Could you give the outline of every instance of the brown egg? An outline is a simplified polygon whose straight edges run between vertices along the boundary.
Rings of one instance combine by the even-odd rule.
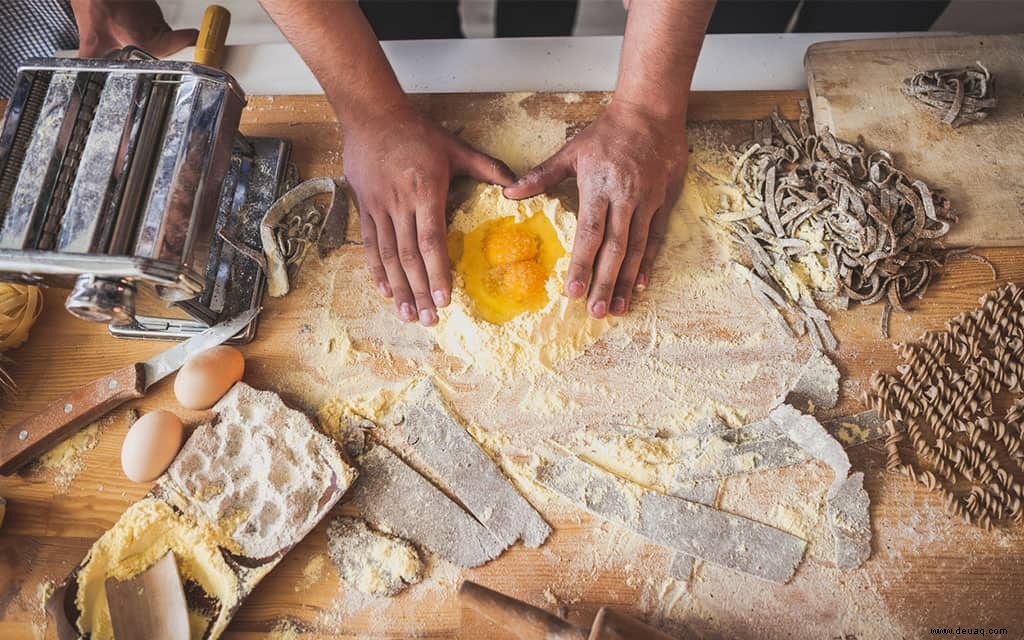
[[[159,410],[147,414],[138,419],[130,428],[123,441],[121,455],[121,463],[125,475],[134,482],[147,482],[155,479],[162,474],[174,459],[181,447],[183,436],[183,425],[180,419],[168,411]]]
[[[211,408],[236,382],[241,381],[245,366],[244,357],[240,351],[232,347],[221,345],[198,353],[185,362],[175,379],[174,390],[178,402],[187,409],[199,410]]]

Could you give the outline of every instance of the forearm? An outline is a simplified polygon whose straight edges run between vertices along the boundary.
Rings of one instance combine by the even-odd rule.
[[[299,53],[319,81],[344,128],[382,111],[408,108],[409,104],[371,28],[357,3],[350,0],[326,2],[319,0],[261,0],[264,7]]]
[[[615,100],[627,103],[658,117],[685,117],[690,85],[705,33],[714,5],[714,0],[633,0],[630,4],[615,94]]]

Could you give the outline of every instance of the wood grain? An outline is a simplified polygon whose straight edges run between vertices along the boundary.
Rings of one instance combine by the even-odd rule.
[[[862,570],[836,577],[821,558],[808,557],[790,586],[771,585],[705,566],[683,602],[685,627],[711,638],[842,637],[853,628],[875,627],[875,637],[926,637],[929,625],[1007,627],[1011,638],[1024,632],[1019,596],[1024,589],[1024,535],[1019,527],[986,533],[949,519],[934,496],[883,471],[881,445],[869,444],[850,452],[855,467],[866,471],[866,487],[871,497],[874,535],[873,556]],[[84,466],[63,494],[45,470],[29,469],[12,478],[0,478],[0,494],[10,502],[0,536],[0,638],[29,638],[43,622],[39,586],[64,577],[96,538],[150,488],[124,480],[119,467],[119,447],[128,427],[128,412],[176,408],[169,379],[150,388],[147,396],[112,412],[103,425],[97,447],[83,453]],[[340,611],[336,607],[343,589],[329,565],[320,581],[299,589],[307,563],[327,550],[323,522],[256,589],[232,623],[227,638],[258,638],[287,622],[297,629],[323,629],[335,638],[507,638],[512,636],[458,605],[456,581],[402,595],[386,605],[372,601],[362,608]],[[610,605],[651,622],[663,601],[628,568],[616,563],[581,568],[581,550],[618,535],[609,525],[565,507],[541,509],[556,532],[541,549],[510,548],[501,558],[462,576],[553,612],[545,591],[553,592],[568,609],[568,621],[588,628],[601,605]],[[7,354],[15,361],[10,370],[21,391],[0,407],[0,425],[10,426],[86,382],[163,351],[165,343],[111,339],[104,326],[73,319],[62,309],[66,291],[47,290],[44,311],[25,346]],[[243,130],[250,135],[279,135],[293,140],[295,160],[304,176],[335,175],[341,170],[340,133],[326,102],[317,96],[253,98],[243,118]],[[1001,272],[997,283],[984,265],[959,260],[942,273],[927,296],[909,313],[892,315],[893,341],[912,339],[976,304],[977,298],[1004,281],[1024,282],[1022,248],[981,248]],[[837,362],[844,376],[839,413],[860,410],[858,398],[873,370],[892,369],[897,361],[891,342],[879,338],[877,305],[837,314],[833,325],[841,343]],[[309,316],[286,299],[268,301],[256,342],[242,348],[247,358],[246,380],[257,387],[274,388],[281,371],[296,368],[293,343]],[[797,116],[799,92],[696,94],[689,114],[692,120],[746,120],[767,115],[777,104],[789,118]],[[495,126],[494,95],[416,96],[418,105],[453,128]],[[567,132],[597,116],[607,95],[581,94],[569,100],[557,95],[524,96],[524,106],[565,122]],[[751,482],[751,495],[788,488],[819,492],[829,477],[807,479],[807,466],[764,473]],[[670,560],[661,549],[644,544],[643,555],[656,563]],[[202,414],[184,412],[185,424],[196,424]],[[588,579],[577,588],[570,581],[582,572]],[[877,596],[883,608],[868,604]]]

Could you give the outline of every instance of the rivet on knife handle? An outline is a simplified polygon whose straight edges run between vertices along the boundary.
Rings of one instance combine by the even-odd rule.
[[[10,475],[45,451],[120,405],[129,400],[143,397],[144,383],[143,364],[134,364],[86,384],[67,396],[52,403],[40,412],[7,429],[0,440],[0,475]]]

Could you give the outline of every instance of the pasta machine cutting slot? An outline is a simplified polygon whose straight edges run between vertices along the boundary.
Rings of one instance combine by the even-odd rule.
[[[278,138],[245,138],[237,132],[246,97],[235,79],[218,68],[187,62],[158,61],[135,48],[126,48],[114,60],[34,59],[20,66],[15,89],[0,130],[0,279],[71,289],[65,308],[80,318],[106,322],[115,336],[154,339],[182,339],[261,304],[266,279],[257,259],[262,250],[259,227],[263,215],[288,185],[290,144]],[[187,319],[136,314],[136,299],[144,294],[187,312]],[[249,341],[255,335],[255,320],[235,340]]]

